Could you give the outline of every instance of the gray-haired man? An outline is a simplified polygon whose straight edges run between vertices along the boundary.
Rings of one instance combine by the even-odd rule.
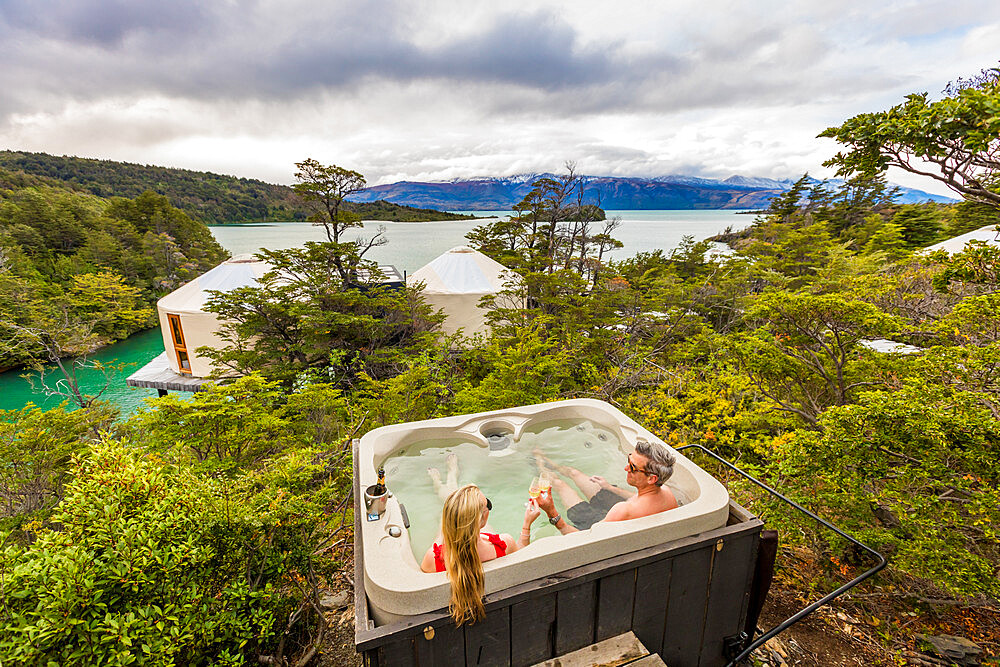
[[[643,517],[675,508],[678,504],[672,492],[663,485],[673,473],[674,457],[661,445],[640,439],[636,444],[635,451],[627,456],[625,467],[627,484],[636,488],[636,494],[612,485],[602,477],[585,475],[575,468],[557,465],[536,450],[536,462],[543,471],[547,465],[572,480],[587,497],[586,502],[565,482],[557,476],[552,475],[552,491],[559,495],[565,508],[564,512],[572,525],[557,512],[552,493],[542,493],[538,498],[538,505],[548,516],[551,523],[564,534],[588,529],[598,521],[619,521]]]

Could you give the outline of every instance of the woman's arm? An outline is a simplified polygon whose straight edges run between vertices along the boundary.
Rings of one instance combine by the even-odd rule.
[[[542,513],[535,500],[536,499],[530,499],[527,505],[524,517],[524,522],[519,537],[513,545],[510,545],[509,552],[515,551],[526,546],[530,541],[530,528],[535,519]]]
[[[421,570],[425,572],[432,573],[437,572],[436,564],[433,550],[435,545],[443,545],[444,540],[442,531],[439,531],[432,546],[428,549],[420,564]]]
[[[433,550],[433,545],[425,554],[421,562],[420,568],[424,572],[432,573],[436,572],[436,568]]]

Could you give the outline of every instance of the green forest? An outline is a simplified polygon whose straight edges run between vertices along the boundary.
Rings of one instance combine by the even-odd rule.
[[[120,197],[135,198],[148,190],[166,196],[172,204],[193,218],[208,224],[221,224],[278,221],[305,221],[311,213],[294,194],[292,187],[266,183],[259,180],[181,169],[65,156],[59,157],[41,153],[0,150],[0,168],[48,178],[70,189],[103,197]],[[367,203],[345,203],[346,208],[365,219],[404,222],[469,219],[473,217],[439,211],[398,205],[383,201]]]
[[[223,261],[228,256],[204,225],[170,204],[166,197],[148,190],[132,199],[117,197],[108,199],[68,189],[53,180],[0,169],[0,367],[39,366],[87,354],[98,348],[155,324],[154,301]]]
[[[917,632],[968,636],[996,657],[1000,632],[1000,246],[974,242],[956,254],[921,252],[928,244],[999,222],[1000,78],[988,72],[955,85],[937,102],[918,95],[887,111],[859,116],[823,133],[844,145],[831,164],[848,180],[837,188],[803,178],[744,231],[726,234],[730,254],[709,253],[710,243],[688,239],[678,248],[608,262],[618,221],[575,209],[576,175],[538,180],[511,220],[486,223],[468,233],[468,243],[519,273],[521,284],[488,300],[491,335],[471,340],[437,334],[442,317],[428,307],[415,286],[394,290],[359,283],[366,248],[339,241],[342,230],[358,224],[336,193],[361,174],[308,160],[300,164],[296,194],[326,228],[330,241],[263,256],[275,269],[257,286],[214,295],[210,308],[224,319],[230,346],[210,352],[218,367],[241,374],[193,395],[150,399],[146,409],[123,421],[101,400],[44,411],[31,406],[0,414],[0,530],[0,660],[12,664],[305,664],[323,650],[333,632],[320,596],[349,584],[352,557],[351,440],[380,425],[577,397],[607,400],[671,445],[696,443],[718,452],[888,557],[888,568],[835,605],[867,647],[872,664],[899,664]],[[92,323],[91,341],[132,325],[184,265],[193,275],[220,257],[203,228],[154,193],[107,201],[7,172],[0,218],[0,316],[62,323],[72,316]],[[846,542],[788,512],[751,485],[697,458],[782,537],[773,598],[800,603],[818,598],[872,565]],[[915,156],[941,165],[939,176],[965,198],[956,205],[898,205],[884,178],[887,167],[915,168]],[[882,338],[915,347],[917,352],[877,352],[867,343]],[[144,242],[162,251],[148,264],[139,263]],[[112,305],[96,298],[117,293]]]

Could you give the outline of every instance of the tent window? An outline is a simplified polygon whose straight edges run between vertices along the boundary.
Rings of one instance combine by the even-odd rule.
[[[186,374],[191,374],[191,367],[179,316],[174,314],[167,315],[176,356],[180,372]]]
[[[175,347],[184,348],[185,344],[180,322],[179,316],[175,315],[168,315],[168,318],[173,339]]]

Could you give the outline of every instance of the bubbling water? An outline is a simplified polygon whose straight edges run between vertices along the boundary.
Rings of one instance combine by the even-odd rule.
[[[406,508],[410,523],[410,544],[418,563],[439,533],[443,501],[436,493],[428,468],[438,469],[443,484],[448,482],[448,456],[454,453],[457,458],[457,487],[475,483],[493,503],[488,525],[493,532],[509,533],[516,539],[521,531],[529,487],[533,478],[539,475],[533,451],[536,447],[555,464],[573,467],[588,475],[601,475],[611,483],[626,489],[624,466],[626,453],[617,436],[607,429],[590,421],[576,419],[547,421],[528,429],[507,447],[504,456],[490,456],[490,449],[474,442],[458,438],[418,441],[389,457],[385,462],[388,473],[387,486]],[[542,513],[531,529],[532,540],[559,534]],[[586,501],[586,497],[569,479],[552,471],[550,478],[560,477]],[[557,509],[562,513],[566,509],[553,486]]]

